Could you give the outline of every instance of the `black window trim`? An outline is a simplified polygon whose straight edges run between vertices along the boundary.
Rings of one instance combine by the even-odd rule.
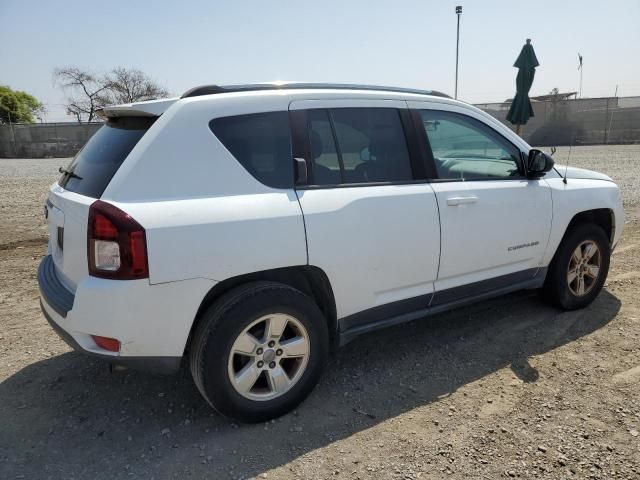
[[[295,158],[304,159],[307,166],[307,172],[311,172],[309,159],[311,157],[310,144],[307,125],[307,119],[308,115],[306,110],[289,110],[289,118],[291,145],[291,161],[295,164]],[[305,185],[298,178],[295,178],[293,187],[294,189],[301,185]],[[297,173],[294,166],[294,175],[297,177]]]
[[[410,108],[379,106],[347,106],[339,107],[321,107],[296,110],[290,110],[290,114],[294,112],[304,112],[304,115],[298,114],[291,116],[292,140],[293,157],[299,157],[304,158],[311,174],[307,183],[294,185],[296,190],[310,190],[375,186],[403,185],[422,184],[429,183],[428,172],[429,168],[421,151],[418,140],[419,132],[411,118],[411,112]],[[393,109],[398,113],[408,154],[413,179],[400,181],[346,183],[317,185],[313,183],[313,162],[311,158],[309,112],[319,110],[327,112],[341,170],[341,178],[343,178],[343,167],[342,157],[335,130],[332,110],[347,109]],[[305,132],[301,131],[300,125],[305,125]]]
[[[303,185],[297,185],[295,190],[320,190],[325,189],[346,188],[361,187],[384,186],[410,185],[419,184],[426,184],[430,181],[426,179],[414,179],[414,180],[379,182],[365,182],[355,183],[333,184],[315,185],[311,184]]]
[[[422,133],[421,137],[420,145],[423,149],[429,165],[428,171],[434,176],[428,179],[430,183],[465,182],[486,181],[514,181],[531,180],[526,175],[524,165],[523,153],[519,146],[515,144],[491,126],[475,118],[465,114],[436,108],[410,108],[414,123]],[[428,137],[424,128],[420,111],[424,110],[440,112],[450,115],[461,117],[479,127],[479,130],[488,132],[491,138],[497,137],[499,142],[501,140],[510,145],[518,151],[517,165],[520,175],[512,177],[488,177],[468,179],[456,179],[438,178],[434,157]]]
[[[340,169],[340,176],[341,184],[344,184],[344,174],[345,170],[341,147],[338,141],[333,113],[332,109],[327,108],[323,109],[327,115],[329,122],[333,140]],[[310,132],[311,126],[309,123],[308,127]],[[312,180],[316,180],[313,177],[312,175]]]
[[[407,108],[397,108],[400,118],[408,151],[412,172],[414,180],[428,180],[428,165],[422,151],[419,146],[418,131],[412,117],[410,110]]]

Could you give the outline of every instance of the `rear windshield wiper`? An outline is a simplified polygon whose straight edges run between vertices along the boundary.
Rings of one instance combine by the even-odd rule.
[[[75,178],[81,180],[83,178],[73,172],[65,169],[63,167],[59,167],[59,172],[71,178]]]

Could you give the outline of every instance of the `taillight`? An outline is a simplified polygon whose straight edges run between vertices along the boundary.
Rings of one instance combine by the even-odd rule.
[[[143,227],[130,216],[111,204],[98,200],[92,204],[89,211],[88,234],[88,264],[89,274],[96,277],[127,280],[134,279],[148,278],[148,264],[145,231]]]

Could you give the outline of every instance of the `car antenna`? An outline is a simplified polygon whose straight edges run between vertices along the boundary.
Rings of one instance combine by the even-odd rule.
[[[566,186],[567,182],[567,178],[569,163],[574,138],[573,135],[570,143],[567,161],[565,168],[565,173],[563,178],[563,182]]]

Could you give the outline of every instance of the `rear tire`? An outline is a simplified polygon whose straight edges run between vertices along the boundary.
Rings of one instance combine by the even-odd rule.
[[[326,320],[315,303],[303,293],[286,285],[269,282],[255,282],[237,288],[224,295],[204,312],[194,334],[190,356],[190,365],[195,384],[208,403],[221,414],[245,422],[261,422],[283,415],[294,408],[307,397],[319,380],[328,359],[329,339]]]
[[[580,224],[571,229],[560,244],[549,269],[543,290],[543,296],[557,306],[566,310],[573,310],[583,308],[590,304],[601,291],[606,279],[609,269],[611,250],[610,243],[604,231],[596,224]]]

